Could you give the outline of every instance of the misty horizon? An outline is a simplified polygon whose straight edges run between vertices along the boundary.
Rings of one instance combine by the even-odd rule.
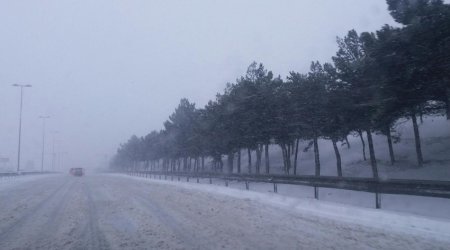
[[[229,83],[244,74],[249,64],[254,61],[261,62],[276,75],[284,77],[291,71],[306,72],[311,61],[318,60],[327,62],[337,49],[336,37],[345,35],[348,30],[353,28],[359,32],[377,30],[384,24],[397,25],[389,14],[385,1],[368,1],[348,0],[315,2],[295,1],[281,3],[268,1],[260,3],[230,1],[218,3],[197,1],[193,3],[157,1],[109,2],[104,1],[68,3],[50,2],[46,4],[34,3],[4,2],[0,4],[0,29],[4,38],[0,41],[1,58],[0,91],[2,122],[0,126],[1,130],[0,157],[9,158],[9,163],[0,167],[14,169],[16,165],[20,90],[10,85],[17,83],[30,84],[34,87],[24,89],[22,136],[22,168],[40,169],[42,138],[42,122],[38,116],[48,115],[46,134],[46,150],[45,165],[47,169],[51,166],[51,156],[53,144],[53,131],[58,131],[55,135],[55,152],[64,152],[63,161],[65,167],[98,167],[106,164],[108,159],[114,155],[118,145],[132,135],[143,136],[153,130],[159,130],[182,98],[187,98],[201,108]]]

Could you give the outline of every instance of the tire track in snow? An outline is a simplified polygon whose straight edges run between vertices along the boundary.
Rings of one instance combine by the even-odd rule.
[[[5,239],[9,239],[9,236],[20,233],[21,232],[17,232],[22,229],[29,221],[33,221],[33,217],[36,217],[36,213],[40,211],[45,211],[44,207],[45,208],[50,204],[52,200],[56,200],[61,194],[62,190],[66,190],[67,182],[63,182],[60,186],[59,184],[58,187],[48,194],[48,196],[33,206],[27,206],[27,210],[22,213],[19,218],[8,224],[8,225],[1,229],[0,235],[0,239],[1,239],[3,243]]]
[[[199,249],[199,245],[194,242],[195,238],[193,238],[192,229],[177,220],[167,211],[161,206],[157,200],[153,200],[151,196],[146,195],[146,190],[138,187],[134,187],[137,183],[124,183],[123,180],[108,178],[103,184],[103,188],[97,188],[98,193],[103,193],[103,198],[114,197],[121,202],[115,208],[116,212],[121,210],[125,212],[120,214],[120,218],[137,228],[144,229],[145,232],[136,232],[130,237],[134,240],[125,244],[125,246],[130,247],[128,244],[135,245],[129,249],[148,249],[148,245],[159,248],[178,249]],[[153,232],[149,236],[152,241],[150,243],[148,239],[142,239],[143,235],[149,232]],[[143,244],[147,245],[143,248],[138,246]],[[116,187],[123,187],[119,191]],[[128,207],[132,204],[136,205],[133,207]]]
[[[98,222],[99,217],[98,214],[98,210],[92,195],[93,192],[88,181],[84,187],[84,192],[87,196],[87,201],[88,217],[87,222],[82,231],[81,235],[87,243],[87,248],[82,248],[84,249],[105,250],[110,248],[109,244],[105,236],[99,227]]]

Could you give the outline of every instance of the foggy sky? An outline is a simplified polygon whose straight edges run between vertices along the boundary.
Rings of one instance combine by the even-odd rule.
[[[52,116],[47,122],[46,169],[51,165],[52,131],[58,131],[56,135],[56,152],[68,152],[62,159],[66,167],[97,167],[114,154],[119,144],[134,134],[142,136],[155,129],[160,129],[181,98],[186,97],[200,107],[224,89],[225,84],[244,74],[248,65],[253,61],[263,62],[266,68],[283,77],[291,70],[306,72],[312,60],[329,61],[336,50],[336,36],[344,36],[348,30],[354,28],[359,32],[376,30],[386,23],[394,25],[384,0],[337,0],[248,1],[244,0],[202,1],[113,1],[107,0],[81,1],[0,1],[0,157],[10,157],[10,167],[15,167],[17,154],[19,89],[10,86],[15,83],[33,84],[32,88],[24,89],[24,103],[22,141],[22,168],[34,162],[35,169],[40,168],[42,125],[39,115]],[[6,169],[0,163],[0,171]]]

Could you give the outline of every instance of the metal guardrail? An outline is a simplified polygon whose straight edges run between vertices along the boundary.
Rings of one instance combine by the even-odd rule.
[[[16,177],[26,175],[30,175],[47,174],[53,173],[55,172],[45,171],[28,171],[26,172],[0,172],[0,178],[7,177]]]
[[[238,181],[245,182],[247,190],[250,182],[272,183],[274,187],[274,192],[277,192],[277,184],[285,184],[309,186],[314,187],[314,194],[316,199],[318,199],[318,187],[368,192],[375,194],[375,208],[381,208],[381,199],[379,194],[395,194],[445,198],[450,199],[450,181],[419,180],[401,179],[381,179],[367,178],[345,177],[323,176],[298,176],[276,175],[260,175],[238,174],[199,173],[193,172],[174,172],[152,171],[133,171],[128,174],[146,177],[150,175],[162,177],[167,180],[167,176],[174,176],[179,178],[184,176],[189,182],[189,178],[199,178],[209,178],[211,184],[213,179],[221,179],[225,181],[225,185],[228,186],[228,181]]]

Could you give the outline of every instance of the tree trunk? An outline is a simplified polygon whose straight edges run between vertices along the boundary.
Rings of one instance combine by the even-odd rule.
[[[373,142],[371,133],[370,129],[365,130],[367,134],[367,138],[369,146],[369,152],[371,164],[373,175],[374,178],[378,179],[378,174],[377,163],[375,155]]]
[[[288,173],[287,168],[287,159],[286,161],[287,157],[286,158],[287,153],[286,153],[287,151],[285,145],[286,144],[279,144],[282,150],[282,154],[283,164],[285,174],[287,174]]]
[[[241,173],[241,149],[239,149],[237,153],[238,153],[237,164],[237,173]]]
[[[223,172],[223,168],[224,164],[223,163],[222,156],[220,156],[219,160],[219,164],[220,172],[224,173]]]
[[[296,175],[297,173],[297,166],[298,156],[299,140],[301,139],[296,139],[295,149],[294,164],[293,174]]]
[[[205,170],[204,157],[202,154],[201,159],[201,168],[202,172]]]
[[[390,158],[391,164],[392,165],[394,164],[395,160],[394,152],[393,149],[393,145],[392,140],[391,131],[389,127],[387,127],[386,132],[388,145]]]
[[[414,132],[415,142],[417,158],[418,162],[418,166],[421,167],[423,166],[423,158],[421,148],[420,136],[417,121],[416,116],[413,112],[411,116],[412,118]]]
[[[228,173],[232,174],[233,173],[234,163],[234,153],[230,153],[229,152],[227,161],[228,165]]]
[[[343,176],[342,173],[341,158],[338,147],[337,146],[336,140],[334,139],[332,139],[332,142],[335,153],[337,166],[337,173],[339,177],[341,177]]]
[[[248,173],[251,174],[252,172],[252,163],[251,154],[251,150],[252,149],[248,148]]]
[[[287,165],[287,174],[290,174],[291,166],[291,144],[288,144],[287,147],[286,157]]]
[[[349,135],[345,136],[345,140],[347,145],[347,148],[350,149],[350,144],[348,140],[348,136]]]
[[[262,145],[258,145],[256,149],[256,174],[260,174],[260,170],[262,154]]]
[[[314,149],[315,163],[315,176],[320,176],[320,161],[319,152],[318,143],[318,139],[316,136],[313,141],[314,145]]]
[[[269,151],[269,144],[266,144],[265,147],[265,169],[266,169],[265,173],[268,174],[269,174],[270,170],[270,166]]]
[[[447,88],[446,91],[446,114],[447,120],[450,120],[450,88]]]
[[[358,130],[358,133],[360,137],[362,143],[363,153],[363,157],[364,161],[368,160],[366,158],[365,147],[365,143],[362,132],[361,130]]]

